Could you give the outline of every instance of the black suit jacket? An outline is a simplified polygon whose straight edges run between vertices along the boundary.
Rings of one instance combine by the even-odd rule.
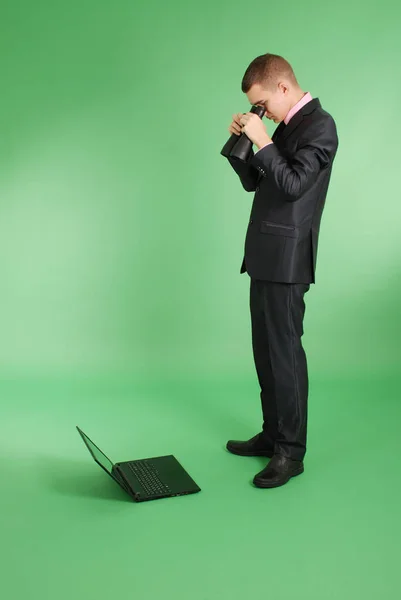
[[[286,126],[283,120],[276,129],[272,137],[273,142],[256,153],[251,150],[251,158],[246,164],[229,156],[229,162],[238,175],[245,190],[255,192],[245,241],[245,251],[240,273],[247,271],[250,277],[270,281],[290,283],[315,283],[315,274],[320,223],[332,170],[333,161],[337,151],[338,140],[335,122],[331,115],[322,108],[318,97],[305,104],[292,118]]]

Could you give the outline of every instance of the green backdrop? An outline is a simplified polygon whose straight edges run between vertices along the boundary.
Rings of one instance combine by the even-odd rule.
[[[5,597],[16,599],[108,598],[122,594],[218,600],[264,595],[275,600],[394,597],[399,589],[400,417],[400,291],[399,110],[400,10],[396,2],[289,2],[285,6],[203,1],[138,4],[126,1],[42,2],[4,1],[1,8],[0,185],[0,399],[1,496],[0,537],[2,541]],[[340,142],[321,224],[316,279],[307,295],[303,342],[307,353],[310,382],[309,443],[304,475],[278,490],[256,490],[250,482],[264,461],[232,456],[223,449],[228,438],[250,438],[261,425],[259,393],[251,348],[248,275],[239,273],[252,198],[221,154],[233,113],[249,110],[249,103],[239,87],[244,71],[253,58],[266,52],[281,54],[291,63],[303,90],[311,92],[335,118]],[[202,488],[201,494],[135,505],[126,500],[93,462],[73,428],[78,423],[115,461],[174,453]],[[265,120],[270,136],[276,126]]]

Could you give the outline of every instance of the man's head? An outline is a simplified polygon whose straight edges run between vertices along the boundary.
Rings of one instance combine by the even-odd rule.
[[[241,87],[242,91],[246,94],[251,105],[260,105],[265,107],[265,116],[275,122],[279,122],[283,120],[289,111],[302,97],[305,94],[299,86],[291,66],[283,57],[273,54],[264,54],[256,58],[251,62],[246,71],[242,80]]]

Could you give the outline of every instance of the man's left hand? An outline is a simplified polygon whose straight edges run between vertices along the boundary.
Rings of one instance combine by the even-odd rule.
[[[240,121],[242,126],[242,130],[254,144],[260,148],[266,144],[272,141],[267,132],[264,124],[261,118],[255,113],[247,112],[241,116]]]

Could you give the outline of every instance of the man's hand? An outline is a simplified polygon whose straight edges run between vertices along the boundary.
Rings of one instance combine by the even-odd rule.
[[[255,113],[248,112],[240,116],[240,124],[242,127],[241,131],[245,133],[248,137],[259,149],[268,143],[272,141],[266,130],[265,126],[261,118]]]

